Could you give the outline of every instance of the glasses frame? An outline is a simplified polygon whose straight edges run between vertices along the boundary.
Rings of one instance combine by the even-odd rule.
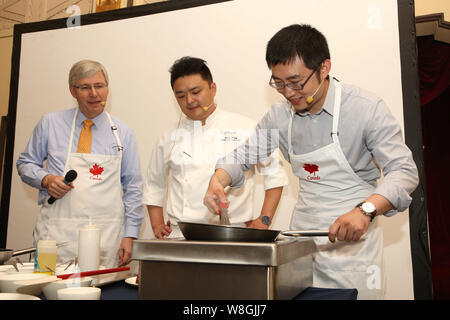
[[[279,91],[283,91],[286,87],[290,88],[292,90],[298,91],[302,91],[309,80],[316,71],[319,70],[320,66],[315,69],[312,72],[302,84],[294,83],[287,83],[282,82],[282,87],[280,87],[274,82],[273,75],[271,77],[269,81],[269,85]]]
[[[72,86],[77,89],[78,89],[83,92],[91,92],[94,88],[96,91],[103,90],[108,87],[108,84],[101,83],[97,83],[93,85],[87,85],[87,84],[79,86],[75,85]]]

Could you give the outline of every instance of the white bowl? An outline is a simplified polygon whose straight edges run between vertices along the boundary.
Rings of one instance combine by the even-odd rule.
[[[11,270],[9,269],[13,269],[15,268],[11,265],[0,265],[0,272],[5,272]]]
[[[30,267],[28,266],[34,267],[35,265],[35,263],[33,262],[22,262],[22,266],[20,263],[16,264],[20,267],[18,268],[23,267]]]
[[[72,273],[76,273],[80,272],[78,265],[73,265],[75,264],[70,265],[66,270],[67,264],[59,266],[56,267],[56,273],[54,274],[59,275]]]
[[[34,265],[32,266],[26,265],[28,266],[23,266],[17,265],[19,271],[17,271],[13,266],[13,268],[6,271],[6,272],[10,274],[19,273],[33,273],[34,271]]]
[[[27,280],[33,280],[40,279],[44,277],[51,277],[45,274],[31,273],[19,273],[11,273],[0,275],[0,291],[8,293],[16,293],[16,290],[22,286],[14,282],[20,281]],[[38,296],[42,292],[41,287],[37,286],[30,294]]]
[[[63,280],[61,280],[49,283],[44,286],[43,286],[42,290],[46,299],[49,300],[56,300],[58,299],[57,292],[59,289],[75,287],[89,287],[91,284],[93,279],[89,277],[84,277],[82,278],[71,278]]]
[[[41,299],[35,296],[25,294],[13,293],[0,293],[0,300],[41,300]]]
[[[101,290],[100,288],[92,287],[73,287],[69,288],[65,288],[57,290],[57,294],[58,300],[99,300],[101,295]]]
[[[56,275],[61,275],[73,273],[77,273],[81,272],[79,265],[71,264],[69,267],[67,263],[65,264],[63,264],[56,267]],[[102,270],[107,268],[105,266],[101,266],[97,269]]]

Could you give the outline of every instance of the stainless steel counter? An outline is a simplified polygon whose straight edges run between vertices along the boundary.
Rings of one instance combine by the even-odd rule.
[[[218,242],[175,240],[134,240],[132,258],[140,261],[140,275],[139,298],[144,299],[290,299],[298,294],[306,288],[312,285],[312,254],[315,250],[315,244],[311,238],[281,240],[271,243],[235,242]]]

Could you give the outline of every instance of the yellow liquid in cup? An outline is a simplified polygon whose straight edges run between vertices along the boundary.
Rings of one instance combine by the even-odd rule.
[[[37,260],[38,262],[39,270],[35,270],[35,273],[43,273],[51,275],[53,275],[55,270],[56,270],[56,253],[39,253],[38,256]]]

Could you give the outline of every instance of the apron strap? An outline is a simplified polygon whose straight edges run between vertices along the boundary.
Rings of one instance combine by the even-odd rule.
[[[292,105],[290,109],[291,117],[291,118],[289,122],[288,129],[288,155],[293,154],[291,139],[292,133],[292,126],[294,115],[294,111]]]
[[[68,149],[66,157],[64,173],[65,172],[67,171],[67,166],[68,160],[70,156],[72,149],[73,140],[76,123],[76,119],[78,114],[79,109],[77,108],[76,108],[72,123],[71,131],[70,136],[69,142]]]
[[[113,122],[109,113],[105,111],[106,114],[108,118],[110,123],[111,129],[116,139],[117,143],[118,151],[119,151],[121,156],[122,156],[123,147],[121,143],[121,141],[117,132],[117,128]]]
[[[342,89],[339,80],[333,77],[333,78],[335,85],[335,100],[333,114],[333,125],[331,134],[333,141],[333,142],[337,142],[339,133],[338,130],[339,117],[340,113],[341,101],[341,93]]]

